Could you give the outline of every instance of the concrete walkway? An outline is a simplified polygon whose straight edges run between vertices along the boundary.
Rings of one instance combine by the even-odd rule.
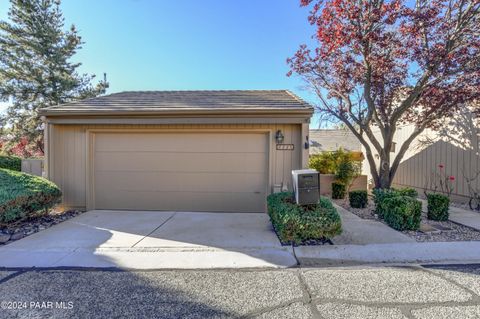
[[[295,266],[297,262],[290,247],[282,247],[272,228],[267,214],[176,212],[109,211],[90,211],[67,221],[0,248],[0,267],[113,267],[130,269],[201,268],[239,268],[286,267]]]
[[[480,231],[480,213],[455,207],[450,207],[449,211],[450,213],[449,219],[454,222],[473,228]]]
[[[341,207],[337,205],[334,205],[341,216],[342,222],[342,227],[343,231],[341,235],[334,237],[331,241],[336,245],[360,245],[375,244],[398,243],[402,243],[415,242],[415,240],[401,233],[378,221],[363,219]]]

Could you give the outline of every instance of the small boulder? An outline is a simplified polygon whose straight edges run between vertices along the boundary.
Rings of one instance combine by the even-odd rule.
[[[11,237],[11,235],[6,233],[0,232],[0,244],[3,244],[9,241]]]
[[[12,234],[10,239],[13,240],[18,240],[26,236],[25,235],[23,232],[18,232],[13,234]]]

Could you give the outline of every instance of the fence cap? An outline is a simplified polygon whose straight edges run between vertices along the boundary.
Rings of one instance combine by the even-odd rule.
[[[292,170],[292,175],[305,174],[316,174],[320,173],[316,170],[312,169],[303,169],[299,170]]]

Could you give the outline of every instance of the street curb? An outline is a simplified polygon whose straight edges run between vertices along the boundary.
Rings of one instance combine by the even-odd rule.
[[[63,250],[59,249],[33,250],[12,249],[0,251],[0,267],[9,268],[30,268],[34,267],[41,268],[75,267],[86,268],[112,268],[145,270],[154,269],[215,269],[266,268],[284,268],[297,267],[298,263],[295,258],[291,247],[258,247],[221,249],[210,247],[171,248],[159,247],[148,247],[146,248],[114,248]]]
[[[295,247],[295,253],[301,264],[323,264],[327,265],[331,264],[360,263],[464,263],[480,263],[480,241],[472,241],[468,242],[445,242],[411,243],[378,244],[362,245],[347,245]]]

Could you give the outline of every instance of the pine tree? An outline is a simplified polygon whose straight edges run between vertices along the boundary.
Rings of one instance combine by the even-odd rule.
[[[0,99],[9,101],[10,105],[2,119],[0,126],[9,127],[10,135],[10,147],[21,141],[28,140],[28,153],[43,153],[43,124],[37,112],[41,108],[104,94],[109,85],[105,79],[93,86],[92,81],[95,75],[79,74],[77,70],[81,63],[74,63],[70,60],[81,47],[83,43],[74,25],[65,31],[63,15],[60,8],[60,0],[11,0],[11,5],[8,15],[10,21],[0,21]]]

